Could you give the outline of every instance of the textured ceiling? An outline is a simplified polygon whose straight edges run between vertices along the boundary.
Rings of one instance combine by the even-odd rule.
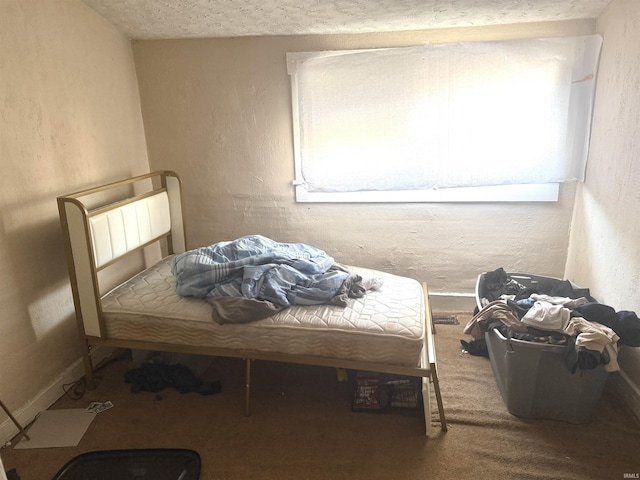
[[[257,35],[281,35],[377,32],[532,22],[596,18],[611,0],[357,0],[82,0],[133,39],[187,38],[202,37],[227,37]]]

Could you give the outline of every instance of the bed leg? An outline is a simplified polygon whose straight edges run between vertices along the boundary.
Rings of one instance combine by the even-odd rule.
[[[95,383],[93,367],[91,359],[90,347],[86,339],[81,339],[81,346],[85,376],[86,383],[87,389],[92,390],[96,388],[96,383]]]
[[[250,416],[251,412],[250,411],[250,390],[251,384],[251,359],[245,359],[246,364],[245,383],[245,416]]]
[[[422,284],[426,308],[425,319],[426,335],[421,363],[423,367],[429,366],[429,374],[428,378],[423,378],[424,389],[423,398],[425,412],[426,432],[427,436],[431,436],[433,432],[433,427],[430,421],[431,404],[430,397],[430,389],[428,383],[432,383],[437,403],[442,432],[446,432],[447,428],[436,365],[436,352],[434,338],[436,332],[435,325],[432,320],[433,318],[431,307],[429,300],[427,284],[424,281]]]
[[[27,439],[25,440],[30,440],[29,436],[18,421],[15,418],[7,407],[3,404],[1,400],[0,401],[0,406],[5,412],[10,419],[19,430],[22,435]]]
[[[431,379],[433,384],[439,415],[441,426],[441,430],[445,432],[448,430],[447,426],[442,399],[437,371],[435,363],[430,364],[431,375]]]
[[[431,391],[430,384],[430,377],[422,377],[422,388],[423,406],[425,426],[425,435],[429,437],[433,436],[434,432],[434,428],[431,422],[431,413],[432,409],[430,391]]]

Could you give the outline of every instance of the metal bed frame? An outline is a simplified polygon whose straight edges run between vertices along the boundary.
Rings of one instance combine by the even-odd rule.
[[[250,416],[251,366],[253,361],[262,360],[331,367],[417,377],[421,377],[426,433],[428,437],[434,434],[434,427],[431,422],[432,405],[430,391],[432,386],[434,392],[442,431],[447,429],[437,370],[434,337],[435,329],[433,324],[426,282],[422,284],[425,304],[425,335],[420,366],[410,367],[307,355],[298,355],[202,346],[196,346],[107,338],[103,316],[99,272],[115,264],[120,260],[153,245],[161,245],[162,255],[184,252],[187,247],[183,218],[182,185],[177,173],[169,171],[159,171],[57,197],[58,207],[65,244],[86,379],[90,387],[94,382],[94,368],[91,355],[98,346],[240,358],[245,360],[245,414]],[[141,186],[144,193],[135,193]]]

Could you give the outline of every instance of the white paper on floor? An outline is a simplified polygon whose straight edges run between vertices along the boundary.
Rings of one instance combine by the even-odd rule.
[[[93,412],[87,412],[83,409],[61,409],[57,410],[46,410],[41,413],[27,431],[30,441],[23,437],[14,448],[19,449],[60,447],[77,446],[97,414]]]

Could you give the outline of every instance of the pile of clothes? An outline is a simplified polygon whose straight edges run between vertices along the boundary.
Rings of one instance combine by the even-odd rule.
[[[161,364],[145,363],[138,367],[130,369],[126,372],[124,377],[126,383],[131,384],[131,392],[136,393],[143,391],[156,393],[168,388],[174,388],[181,393],[197,392],[202,395],[209,395],[222,392],[222,388],[221,383],[217,380],[210,382],[204,382],[197,377],[188,367],[178,364]]]
[[[558,345],[566,345],[564,363],[573,374],[578,370],[593,369],[602,364],[607,372],[619,370],[617,359],[618,347],[624,345],[640,347],[640,320],[633,311],[616,311],[613,307],[599,303],[590,296],[589,289],[576,287],[568,281],[559,281],[548,291],[541,292],[536,285],[525,286],[507,275],[503,267],[485,274],[482,296],[483,305],[465,327],[463,331],[474,339],[470,342],[461,339],[462,345],[470,354],[488,356],[484,335],[489,330],[498,329],[505,338]]]

